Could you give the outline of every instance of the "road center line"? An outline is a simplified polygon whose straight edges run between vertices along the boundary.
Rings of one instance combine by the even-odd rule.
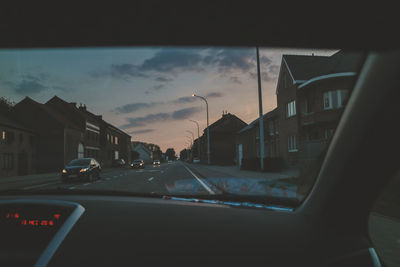
[[[86,186],[90,184],[91,183],[87,183],[83,184],[83,186]]]
[[[22,189],[30,189],[42,187],[44,186],[57,184],[58,182],[54,183],[49,183],[37,185],[25,187]]]
[[[194,177],[209,193],[213,195],[216,194],[211,188],[210,188],[198,177],[185,165],[183,163],[183,165]]]
[[[148,181],[152,181],[154,178],[155,177],[150,177],[148,180]]]

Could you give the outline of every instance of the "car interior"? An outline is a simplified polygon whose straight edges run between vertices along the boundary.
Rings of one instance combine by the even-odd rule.
[[[398,155],[400,130],[399,124],[400,52],[397,43],[387,27],[394,27],[388,19],[382,19],[379,27],[373,24],[383,16],[369,17],[370,13],[353,15],[349,10],[343,13],[342,20],[336,24],[331,21],[339,15],[334,8],[323,20],[321,10],[313,11],[303,7],[304,12],[271,15],[273,7],[263,12],[255,5],[245,8],[226,1],[216,4],[199,3],[195,5],[166,3],[154,1],[139,1],[129,12],[126,8],[106,7],[98,8],[80,7],[76,10],[69,7],[50,14],[36,8],[37,13],[14,9],[0,20],[0,45],[2,49],[25,48],[186,45],[199,46],[214,45],[264,47],[314,47],[324,49],[339,47],[345,50],[363,51],[363,63],[351,94],[311,190],[300,203],[285,203],[283,208],[238,207],[208,202],[182,201],[178,199],[125,193],[79,192],[52,193],[48,192],[5,192],[0,195],[0,233],[0,266],[152,266],[167,265],[238,266],[386,266],[370,236],[369,217],[373,206],[385,186],[399,169]],[[21,224],[15,214],[29,218]],[[35,227],[39,220],[45,227]]]

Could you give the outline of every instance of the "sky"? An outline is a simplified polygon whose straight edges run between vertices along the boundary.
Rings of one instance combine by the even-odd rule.
[[[0,95],[16,103],[28,96],[38,102],[44,103],[56,95],[69,102],[83,103],[93,113],[100,115],[108,122],[118,127],[132,136],[132,140],[158,144],[164,153],[167,148],[174,148],[177,153],[190,144],[191,130],[197,139],[197,125],[189,120],[194,120],[199,123],[201,136],[206,125],[206,111],[205,102],[198,98],[192,97],[193,93],[207,98],[209,105],[210,124],[221,118],[222,112],[226,111],[249,123],[258,117],[258,93],[256,59],[256,49],[252,47],[229,48],[221,47],[121,47],[115,48],[34,49],[0,50]],[[260,56],[262,83],[263,111],[268,112],[276,107],[276,97],[275,92],[283,54],[314,55],[331,55],[338,50],[260,48]]]

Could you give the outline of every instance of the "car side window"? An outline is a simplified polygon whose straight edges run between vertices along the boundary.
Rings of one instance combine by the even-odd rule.
[[[370,238],[379,257],[384,262],[386,266],[400,266],[400,169],[386,186],[375,203],[369,217],[369,232]]]

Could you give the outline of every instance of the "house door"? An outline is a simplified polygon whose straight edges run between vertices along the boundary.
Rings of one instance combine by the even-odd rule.
[[[243,151],[242,144],[238,144],[238,164],[239,168],[241,167],[243,155]]]
[[[17,174],[20,175],[27,175],[28,173],[28,153],[26,152],[20,152],[18,155],[18,163]]]

